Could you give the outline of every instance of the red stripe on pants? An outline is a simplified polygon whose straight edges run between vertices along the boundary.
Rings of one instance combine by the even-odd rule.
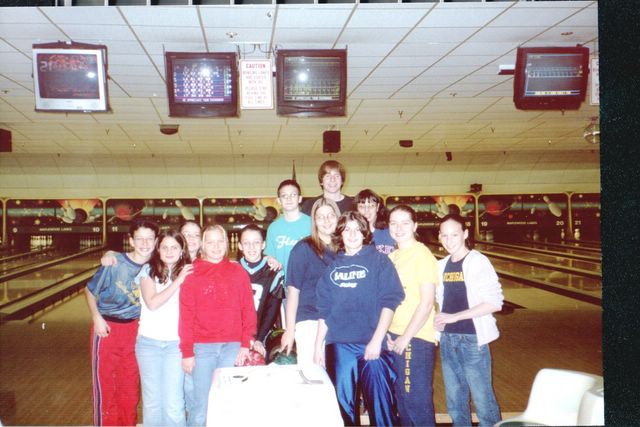
[[[108,336],[103,338],[97,336],[92,327],[92,363],[94,424],[108,426],[135,426],[137,422],[137,409],[140,393],[140,385],[139,372],[135,354],[135,345],[138,328],[138,320],[126,323],[107,322],[111,330]]]

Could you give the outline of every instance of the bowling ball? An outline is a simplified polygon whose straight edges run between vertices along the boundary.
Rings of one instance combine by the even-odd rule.
[[[273,355],[271,363],[279,365],[293,365],[297,364],[297,356],[293,350],[288,356],[285,352],[279,351]]]
[[[266,345],[267,363],[270,364],[272,363],[285,365],[286,364],[297,364],[297,356],[295,343],[289,355],[280,350],[281,340],[284,330],[281,328],[277,328],[270,333],[266,341]]]
[[[250,350],[249,357],[249,358],[244,360],[242,364],[235,366],[262,366],[266,364],[265,361],[264,357],[258,352],[254,350]]]
[[[264,221],[272,221],[276,219],[278,215],[278,212],[275,207],[269,206],[265,208],[266,213],[265,216]]]
[[[78,208],[74,209],[76,215],[74,220],[73,223],[76,224],[80,224],[84,223],[87,219],[88,217],[87,212],[83,209]]]

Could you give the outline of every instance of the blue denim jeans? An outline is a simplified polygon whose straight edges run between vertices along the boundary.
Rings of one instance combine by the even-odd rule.
[[[391,352],[383,348],[379,358],[374,360],[364,360],[365,344],[356,344],[333,343],[325,347],[327,372],[335,386],[342,417],[345,424],[349,426],[360,425],[360,417],[358,404],[358,391],[361,390],[365,405],[369,413],[370,425],[375,426],[397,426],[396,407],[393,392],[393,384],[395,377],[392,367],[392,357]]]
[[[185,373],[184,378],[184,393],[185,405],[187,413],[191,413],[193,411],[194,399],[194,391],[193,378],[192,374]]]
[[[492,386],[491,356],[488,344],[478,347],[476,335],[470,334],[457,334],[444,332],[441,337],[440,344],[441,359],[445,388],[447,408],[455,426],[471,426],[471,418],[469,400],[470,393],[473,400],[474,407],[481,426],[491,426],[500,421],[501,415]]]
[[[136,342],[136,357],[139,367],[142,388],[143,410],[143,426],[182,426],[186,425],[184,396],[183,389],[184,375],[181,364],[182,357],[179,347],[179,341],[162,341],[138,335]]]
[[[207,413],[209,391],[211,387],[214,372],[216,368],[233,367],[240,348],[240,342],[232,342],[228,343],[194,343],[195,364],[192,374],[194,388],[193,399],[194,397],[192,412],[190,413],[187,421],[189,426],[205,426]]]
[[[414,337],[401,355],[394,353],[394,369],[396,376],[394,387],[400,421],[400,426],[435,426],[435,414],[433,402],[433,375],[435,359],[435,343]],[[398,335],[391,333],[392,339],[396,339]]]

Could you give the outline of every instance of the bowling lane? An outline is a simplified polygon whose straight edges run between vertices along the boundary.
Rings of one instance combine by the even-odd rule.
[[[482,240],[475,241],[476,245],[483,244],[505,248],[512,248],[534,252],[545,253],[549,255],[560,256],[594,262],[601,262],[601,254],[591,251],[587,251],[575,250],[575,248],[570,246],[540,243],[523,242],[517,243],[507,243]]]
[[[548,264],[553,264],[565,267],[594,272],[602,274],[601,262],[578,260],[563,256],[557,256],[541,253],[529,251],[525,249],[518,249],[514,246],[510,247],[502,247],[488,243],[483,243],[477,242],[474,247],[487,255],[509,256],[513,256],[526,259],[528,261],[533,261]]]
[[[549,291],[575,295],[577,299],[582,296],[586,296],[591,302],[597,301],[601,301],[602,293],[602,280],[559,271],[555,270],[551,267],[544,267],[527,264],[528,259],[526,258],[519,261],[500,259],[485,253],[493,265],[502,280],[507,279],[514,280],[528,286],[540,287]],[[437,258],[443,258],[446,254],[441,246],[432,244],[427,244]]]
[[[0,300],[0,307],[41,290],[58,282],[72,277],[80,272],[99,267],[100,250],[91,252],[74,259],[44,268],[34,272],[17,277],[1,283]]]
[[[601,248],[600,245],[592,244],[588,245],[575,241],[572,243],[566,241],[563,243],[539,242],[528,240],[523,240],[518,243],[518,245],[544,249],[566,251],[564,252],[580,255],[595,256],[599,256],[601,252]]]
[[[4,261],[0,259],[0,276],[19,269],[39,263],[68,255],[70,255],[74,251],[54,248],[50,248],[43,250],[35,251],[24,253],[19,256],[11,257],[11,259]]]

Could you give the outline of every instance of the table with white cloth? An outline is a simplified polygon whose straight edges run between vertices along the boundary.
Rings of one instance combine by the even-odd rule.
[[[317,365],[272,365],[266,366],[220,368],[215,371],[208,399],[207,426],[259,425],[272,426],[343,426],[334,387],[325,370]]]

